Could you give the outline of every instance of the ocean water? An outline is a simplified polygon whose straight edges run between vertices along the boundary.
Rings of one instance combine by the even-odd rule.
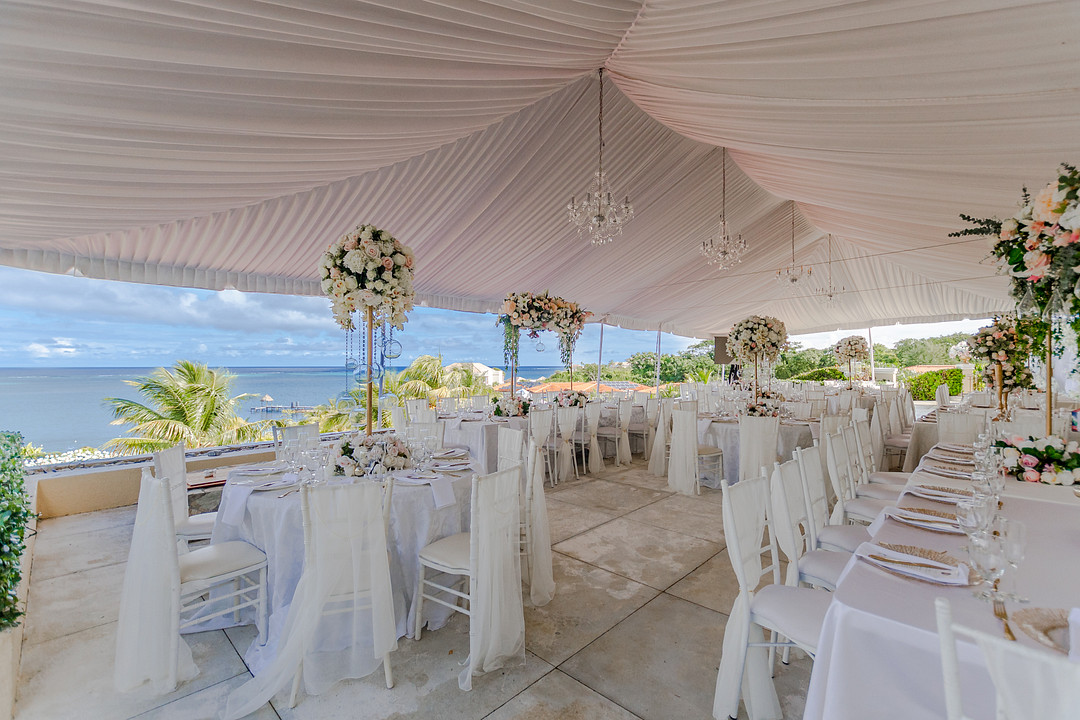
[[[16,430],[22,433],[25,440],[50,452],[72,450],[87,446],[99,447],[108,440],[124,434],[125,427],[111,424],[112,414],[104,400],[110,396],[142,401],[136,389],[124,382],[153,372],[152,368],[0,368],[0,430]],[[298,367],[268,368],[237,367],[228,369],[234,376],[233,395],[251,393],[256,396],[240,403],[248,419],[281,418],[281,413],[251,412],[252,408],[265,404],[310,406],[324,403],[346,389],[346,374],[342,367]],[[546,376],[561,369],[557,367],[527,366],[520,368],[521,377],[528,378]],[[262,403],[264,394],[273,397],[273,403]]]

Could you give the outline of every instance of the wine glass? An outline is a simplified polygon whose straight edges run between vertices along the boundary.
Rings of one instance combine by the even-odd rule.
[[[1003,574],[1007,563],[1005,556],[1005,552],[1001,538],[991,532],[984,531],[972,535],[968,550],[973,567],[983,577],[983,582],[989,589],[975,590],[975,595],[983,599],[995,600],[999,597],[996,586],[997,582]]]
[[[961,497],[956,504],[956,516],[959,527],[967,535],[970,540],[981,531],[985,521],[985,505],[978,497]]]

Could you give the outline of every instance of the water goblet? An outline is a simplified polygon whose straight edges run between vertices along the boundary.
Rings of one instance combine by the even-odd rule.
[[[997,582],[1003,574],[1007,563],[1001,538],[990,532],[983,531],[972,536],[968,551],[973,568],[978,572],[989,589],[976,590],[974,594],[979,598],[992,601],[999,597],[996,587]]]
[[[1002,544],[1005,559],[1007,563],[1014,571],[1012,578],[1012,590],[1007,594],[1010,598],[1020,602],[1027,602],[1027,598],[1019,596],[1015,572],[1025,556],[1026,536],[1026,526],[1022,522],[1002,517],[996,520],[993,530]]]
[[[956,518],[959,526],[971,542],[972,537],[981,531],[985,513],[984,504],[975,497],[965,497],[958,500],[956,507]]]

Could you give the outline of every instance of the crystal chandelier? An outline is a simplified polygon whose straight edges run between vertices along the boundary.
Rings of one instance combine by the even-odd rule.
[[[632,219],[634,211],[627,195],[621,204],[615,202],[603,169],[603,67],[598,71],[600,80],[598,125],[599,129],[599,156],[598,169],[582,202],[578,203],[573,195],[567,206],[570,222],[578,227],[579,237],[587,234],[593,245],[605,244],[622,233],[623,226]]]
[[[741,262],[743,252],[748,248],[740,233],[733,236],[728,234],[726,219],[726,148],[722,148],[722,199],[719,226],[715,235],[702,242],[700,251],[710,265],[715,265],[721,270],[729,268]]]
[[[777,271],[776,276],[778,283],[795,295],[806,286],[812,276],[812,268],[808,266],[796,265],[795,256],[795,204],[792,200],[791,207],[791,236],[792,258],[791,266],[783,268]]]
[[[824,304],[829,305],[847,290],[842,286],[835,286],[833,282],[832,271],[832,237],[830,233],[828,236],[828,278],[826,284],[817,288],[813,292],[815,298]]]

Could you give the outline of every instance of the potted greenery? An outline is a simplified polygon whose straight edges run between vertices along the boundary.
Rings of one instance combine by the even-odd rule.
[[[0,666],[9,668],[9,675],[0,679],[0,717],[12,717],[22,637],[20,622],[23,612],[20,596],[20,585],[23,574],[22,561],[31,522],[36,518],[23,484],[23,444],[21,434],[13,432],[0,432],[0,658]]]

